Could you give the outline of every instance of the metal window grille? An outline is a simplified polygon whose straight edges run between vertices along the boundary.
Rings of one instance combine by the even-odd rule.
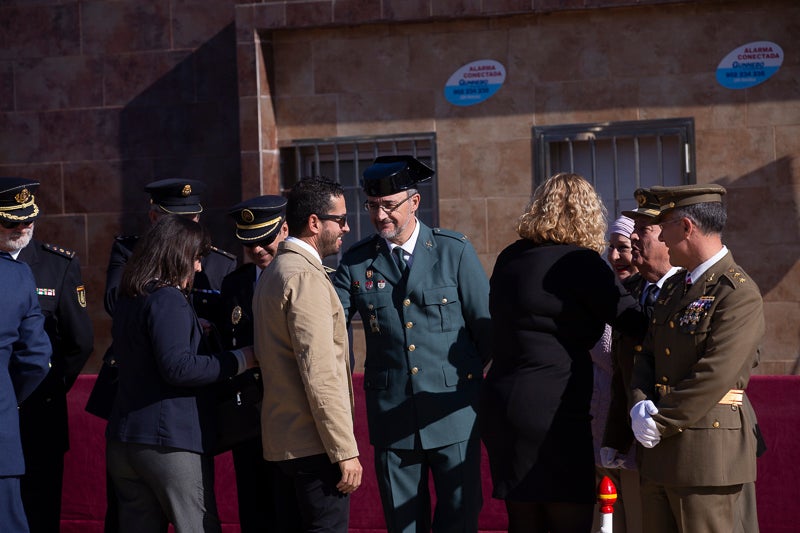
[[[638,188],[659,185],[672,186],[695,182],[694,141],[694,121],[690,118],[656,120],[533,127],[534,149],[534,188],[552,174],[559,172],[572,172],[580,174],[593,184],[604,200],[610,218],[617,218],[621,211],[637,207],[632,193]]]
[[[366,199],[361,187],[361,175],[376,157],[387,155],[411,155],[436,170],[435,133],[417,133],[390,136],[348,137],[294,140],[280,150],[281,186],[284,191],[291,189],[292,185],[302,178],[309,176],[325,176],[339,182],[344,187],[350,232],[345,235],[342,249],[346,250],[353,244],[375,232],[368,215],[362,206]],[[437,226],[439,216],[438,207],[437,181],[435,175],[433,179],[418,185],[422,201],[416,215],[428,225]],[[339,259],[332,257],[326,263],[335,266]]]

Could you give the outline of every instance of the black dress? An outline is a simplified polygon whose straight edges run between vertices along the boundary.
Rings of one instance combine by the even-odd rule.
[[[591,503],[595,501],[595,473],[589,409],[593,387],[592,365],[589,351],[602,335],[605,322],[638,334],[647,326],[636,301],[625,293],[613,272],[597,252],[573,245],[539,244],[523,239],[508,246],[498,257],[490,282],[490,307],[493,331],[493,362],[483,386],[480,413],[481,433],[488,453],[494,486],[494,497],[513,501]]]

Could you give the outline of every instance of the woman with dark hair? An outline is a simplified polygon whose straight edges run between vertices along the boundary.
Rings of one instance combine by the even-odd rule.
[[[214,354],[197,354],[203,329],[188,299],[195,272],[200,270],[200,259],[209,249],[209,238],[200,224],[179,216],[162,216],[140,240],[123,273],[112,328],[116,357],[119,362],[119,388],[107,428],[107,465],[119,500],[119,532],[165,531],[171,522],[177,532],[221,532],[213,489],[213,456],[204,452],[210,449],[213,433],[210,417],[213,398],[205,386],[235,375],[256,364],[251,347]]]
[[[590,417],[593,382],[590,350],[604,333],[605,322],[642,334],[646,323],[636,301],[624,291],[600,253],[605,247],[605,209],[593,186],[579,175],[562,173],[553,176],[535,190],[530,204],[518,220],[517,231],[521,238],[499,254],[490,281],[490,307],[493,336],[493,360],[483,385],[480,409],[480,431],[488,452],[494,488],[493,496],[506,501],[510,532],[590,533],[595,499],[595,472]]]

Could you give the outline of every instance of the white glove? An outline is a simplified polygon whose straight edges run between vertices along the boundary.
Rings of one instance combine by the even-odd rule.
[[[632,430],[636,439],[646,448],[652,448],[660,442],[660,435],[655,422],[652,418],[652,415],[657,414],[658,410],[652,401],[648,400],[642,400],[634,405],[630,412],[632,423]]]
[[[604,467],[608,469],[614,469],[619,468],[625,463],[624,459],[619,456],[616,449],[609,447],[601,447],[599,452],[601,464]]]

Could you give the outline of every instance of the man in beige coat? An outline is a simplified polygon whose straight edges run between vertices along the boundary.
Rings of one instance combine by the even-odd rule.
[[[660,212],[656,222],[662,227],[659,239],[667,245],[671,264],[687,269],[667,280],[659,292],[643,350],[636,356],[632,381],[634,407],[631,411],[633,435],[644,446],[641,456],[641,476],[644,531],[651,533],[733,532],[746,517],[740,516],[743,500],[756,477],[756,443],[755,422],[745,392],[765,328],[761,295],[755,283],[734,261],[730,251],[721,243],[726,214],[722,201],[725,189],[717,185],[688,185],[677,187],[654,187],[649,190],[659,198]]]
[[[289,194],[285,213],[290,235],[279,247],[277,255],[258,280],[253,300],[255,353],[263,371],[264,397],[262,412],[262,438],[265,460],[276,462],[282,470],[294,480],[304,530],[347,532],[349,519],[349,495],[360,486],[362,473],[353,426],[354,399],[349,362],[349,348],[343,308],[322,263],[322,258],[337,253],[342,245],[341,238],[348,230],[344,192],[340,185],[323,178],[311,178],[298,181]]]

